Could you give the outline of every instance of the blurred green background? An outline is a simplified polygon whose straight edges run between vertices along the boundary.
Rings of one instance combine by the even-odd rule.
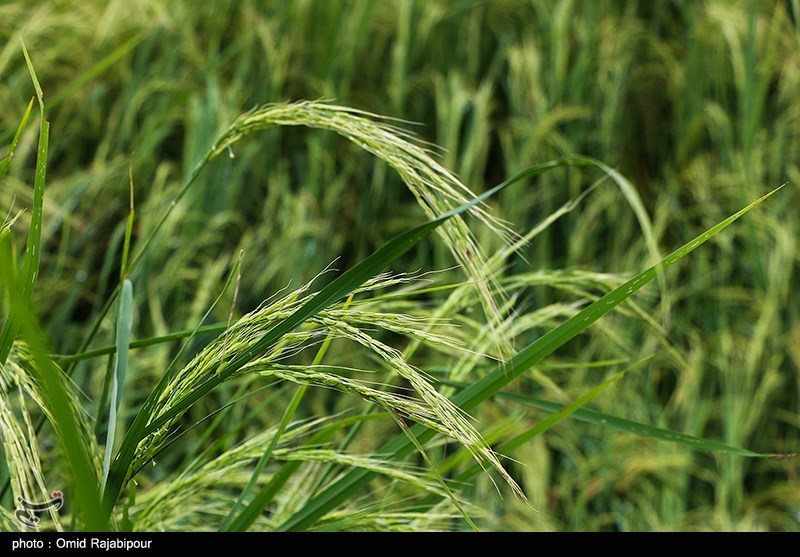
[[[476,193],[528,166],[568,154],[590,155],[619,170],[634,184],[652,220],[656,245],[665,254],[784,181],[790,186],[666,275],[670,306],[668,317],[652,289],[638,301],[663,325],[675,355],[626,380],[594,405],[607,412],[762,452],[794,452],[800,434],[800,329],[796,294],[800,125],[800,1],[735,0],[677,1],[479,0],[108,1],[6,0],[0,4],[0,143],[9,144],[33,91],[16,32],[24,38],[44,90],[51,133],[42,268],[34,299],[56,352],[75,351],[88,325],[116,285],[128,202],[128,166],[132,153],[138,238],[143,238],[217,136],[241,113],[267,102],[320,99],[403,120],[396,124],[418,135]],[[288,284],[301,285],[338,257],[337,268],[347,268],[424,217],[413,197],[389,167],[331,133],[288,127],[254,135],[211,164],[134,277],[139,301],[134,335],[141,338],[193,327],[215,299],[240,248],[245,250],[237,310],[248,311]],[[515,454],[515,471],[538,514],[510,495],[500,500],[489,481],[474,488],[489,512],[483,527],[508,530],[800,530],[800,470],[796,459],[758,460],[703,453],[572,422],[561,425]],[[541,233],[512,264],[507,274],[546,270],[634,273],[652,263],[639,222],[619,189],[604,183],[578,208]],[[491,199],[494,212],[522,235],[601,176],[599,172],[564,168]],[[560,356],[587,363],[608,356],[609,344],[633,359],[652,348],[654,342],[640,320],[609,316],[605,338],[578,341]],[[0,211],[11,214],[30,205],[37,131],[30,125],[0,192]],[[421,244],[403,261],[403,270],[451,268],[453,259],[439,241]],[[566,394],[579,394],[598,382],[596,369],[578,366],[546,372]],[[526,301],[532,309],[565,298],[553,285],[531,288]],[[538,415],[499,405],[477,417],[488,428],[499,413],[534,422]],[[153,348],[133,364],[143,369],[164,369],[171,352]],[[501,246],[497,238],[476,226],[475,231],[488,254]],[[229,297],[216,314],[217,321],[228,320]],[[141,371],[136,383],[144,390],[153,377]],[[79,385],[93,368],[85,364],[76,375]],[[22,214],[17,229],[24,233],[31,214]],[[321,394],[319,408],[336,408]]]

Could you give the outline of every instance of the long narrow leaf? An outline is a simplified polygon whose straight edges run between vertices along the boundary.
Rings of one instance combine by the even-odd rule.
[[[786,455],[770,453],[760,453],[737,447],[709,439],[698,437],[659,427],[584,408],[580,408],[570,415],[575,420],[599,426],[626,432],[660,441],[676,443],[692,449],[719,452],[745,457],[777,457]],[[561,404],[536,397],[500,391],[495,396],[552,413],[560,412],[564,408]],[[465,389],[468,385],[460,382],[441,380],[442,384]],[[508,450],[515,447],[505,444],[497,450]]]
[[[553,413],[528,431],[526,436],[522,439],[526,442],[545,432],[569,417],[584,406],[593,400],[614,383],[623,378],[625,374],[652,358],[646,358],[631,365],[621,372],[617,373],[577,398],[573,402]]]
[[[139,33],[131,38],[91,66],[88,70],[77,76],[69,83],[58,91],[55,95],[50,98],[49,103],[51,107],[56,105],[65,99],[71,99],[76,92],[93,79],[118,62],[138,45],[145,37],[146,33]]]
[[[544,431],[544,424],[550,427],[568,417],[590,424],[626,432],[660,441],[676,443],[692,449],[726,453],[743,457],[780,458],[794,455],[759,453],[724,444],[717,441],[701,438],[654,426],[583,408],[576,408],[569,412],[569,416],[564,415],[575,403],[566,409],[559,403],[530,396],[504,392],[498,392],[495,396],[552,413],[550,417],[511,439],[499,445],[496,450],[502,454],[511,454],[523,445]],[[479,466],[474,464],[453,478],[458,482],[466,482],[484,470]],[[442,379],[440,383],[464,389],[468,386],[464,383]],[[422,508],[436,503],[439,499],[432,497],[427,497],[419,503]],[[618,379],[616,375],[600,386],[602,387]]]
[[[48,409],[47,415],[51,419],[66,459],[67,477],[71,479],[73,490],[64,495],[73,501],[76,514],[88,530],[101,531],[107,528],[107,517],[102,516],[99,497],[99,485],[92,455],[78,421],[77,411],[70,403],[67,392],[71,386],[49,356],[45,340],[30,303],[22,294],[23,286],[12,272],[10,243],[7,239],[0,244],[0,284],[5,288],[9,302],[10,310],[26,339],[34,360],[31,370],[42,389],[43,398]]]
[[[116,334],[117,346],[114,370],[112,377],[108,423],[107,427],[106,444],[103,465],[103,473],[101,486],[104,487],[107,480],[114,444],[117,425],[117,413],[122,398],[128,362],[128,347],[130,343],[130,337],[132,322],[132,282],[126,278],[123,282],[122,294],[117,320]]]
[[[34,98],[31,98],[10,146],[7,155],[0,163],[0,182],[5,177],[9,169],[23,132],[28,122],[33,106]]]
[[[42,89],[37,78],[27,50],[22,42],[22,47],[30,75],[34,85],[40,109],[40,129],[34,185],[34,192],[31,222],[27,239],[25,259],[22,272],[22,295],[26,301],[30,299],[37,279],[41,254],[43,207],[48,150],[49,130],[49,123],[45,118]],[[11,316],[5,324],[0,337],[0,363],[4,363],[8,357],[17,331],[16,321]]]
[[[129,344],[128,349],[131,350],[181,340],[198,335],[211,334],[218,334],[224,332],[228,326],[226,322],[217,323],[170,333],[165,335],[135,340]],[[117,345],[108,345],[95,349],[75,354],[65,355],[57,354],[50,356],[56,361],[62,364],[67,363],[72,363],[103,356],[114,353],[117,349]]]
[[[619,287],[605,295],[558,327],[552,330],[528,346],[506,362],[500,364],[485,376],[454,396],[453,402],[467,411],[471,410],[576,336],[654,278],[657,274],[687,255],[781,189],[780,186],[704,232],[669,255],[658,264],[643,271]],[[367,483],[374,475],[368,471],[359,469],[351,471],[312,499],[288,520],[279,526],[278,530],[302,530],[307,528],[323,515],[334,508]],[[413,451],[413,444],[404,436],[397,436],[379,451],[380,458],[401,458]],[[420,441],[425,442],[433,436],[433,432],[418,425],[413,430]]]
[[[120,450],[116,457],[114,464],[109,470],[108,477],[114,477],[115,466],[119,467],[119,462],[124,449],[129,446],[131,456],[139,441],[130,448],[132,432],[137,431],[145,426],[153,405],[157,398],[156,393],[162,393],[171,377],[173,369],[189,344],[188,340],[175,356],[156,386],[137,414],[131,427],[123,440]],[[234,280],[238,273],[241,260],[240,256],[234,265],[221,292],[209,309],[192,332],[188,337],[189,341],[195,337],[201,329],[200,323],[206,319],[219,302]],[[105,498],[110,486],[107,480],[103,492],[105,509],[109,516],[114,503],[107,503]],[[118,480],[119,490],[125,482],[122,480]],[[129,465],[124,468],[127,470]]]
[[[135,215],[133,171],[133,161],[132,156],[129,160],[129,185],[130,205],[129,214],[127,219],[123,245],[123,251],[121,261],[119,287],[122,291],[122,295],[125,296],[125,283],[128,279],[127,270],[129,250],[132,236]],[[109,390],[119,368],[119,361],[120,347],[124,350],[126,360],[130,342],[120,346],[118,337],[115,337],[115,343],[117,358],[113,360],[113,366],[110,358],[109,361],[97,411],[96,425],[98,436],[102,422],[102,410],[108,405]],[[104,462],[103,485],[105,485],[108,470],[105,460],[110,460],[110,455],[107,448],[106,456]],[[119,325],[120,314],[119,310],[123,307],[124,301],[121,301],[118,310],[117,320]],[[110,446],[113,447],[113,438]],[[125,337],[129,340],[129,334]],[[110,420],[112,424],[116,420]]]

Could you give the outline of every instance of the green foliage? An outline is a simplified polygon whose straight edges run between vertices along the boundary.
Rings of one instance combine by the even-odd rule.
[[[43,529],[215,530],[219,529],[412,530],[479,528],[493,530],[799,530],[798,459],[778,458],[796,451],[800,430],[800,330],[793,286],[797,279],[797,205],[800,65],[799,4],[716,0],[702,2],[365,0],[84,2],[12,0],[0,5],[0,214],[0,440],[0,529],[19,529],[12,512],[18,495],[36,501],[63,487],[68,507],[43,519]],[[788,180],[792,184],[729,229],[720,231]]]

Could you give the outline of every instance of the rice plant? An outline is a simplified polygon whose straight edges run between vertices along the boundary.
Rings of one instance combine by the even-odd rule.
[[[666,4],[597,2],[359,2],[141,2],[135,9],[123,3],[6,2],[0,9],[0,71],[3,77],[0,143],[9,147],[0,164],[0,325],[1,528],[5,530],[690,530],[797,530],[796,450],[798,393],[796,308],[789,296],[797,253],[792,207],[797,170],[792,159],[797,5],[724,2]],[[66,505],[39,515],[36,526],[21,524],[14,514],[19,501],[42,501],[61,491]]]

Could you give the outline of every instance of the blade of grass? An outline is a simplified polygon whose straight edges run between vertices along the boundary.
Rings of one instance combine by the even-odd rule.
[[[128,277],[128,261],[135,214],[134,192],[133,169],[133,153],[129,160],[129,193],[130,197],[129,214],[126,224],[126,229],[124,238],[122,258],[120,273],[120,283],[122,284]]]
[[[227,327],[227,323],[222,322],[198,327],[175,332],[160,336],[136,340],[131,342],[127,348],[130,350],[147,347],[159,344],[177,341],[193,336],[205,334],[218,334],[224,332]],[[54,360],[62,364],[76,362],[112,354],[117,350],[117,345],[110,345],[77,354],[65,355],[50,355]]]
[[[579,334],[654,278],[661,272],[694,250],[780,190],[783,185],[768,193],[685,244],[673,252],[656,265],[647,269],[596,301],[558,327],[552,330],[520,352],[508,362],[501,364],[486,376],[472,385],[458,396],[456,402],[465,410],[469,411],[512,380],[553,352],[558,348]]]
[[[103,472],[101,484],[101,490],[103,489],[107,480],[114,444],[117,425],[117,412],[122,399],[128,359],[128,351],[132,322],[132,284],[130,280],[124,279],[118,314],[116,331],[117,343],[116,357],[111,386],[111,397],[109,409],[109,415],[106,436],[106,444],[103,462]]]
[[[56,105],[65,99],[69,99],[82,87],[91,80],[96,77],[119,61],[139,44],[146,36],[143,32],[132,37],[96,63],[88,70],[76,77],[62,89],[52,96],[49,102],[51,107]]]
[[[33,372],[39,380],[50,415],[61,442],[75,490],[73,497],[76,508],[75,516],[80,517],[87,529],[97,531],[106,529],[109,521],[101,514],[97,477],[89,451],[66,393],[69,386],[60,374],[60,370],[49,357],[43,334],[34,316],[31,299],[39,269],[44,192],[45,188],[49,133],[49,123],[46,119],[42,90],[29,55],[20,36],[21,46],[35,90],[40,110],[40,129],[35,178],[32,217],[26,248],[26,254],[20,286],[15,275],[10,241],[3,241],[0,247],[0,277],[8,295],[10,309],[9,318],[0,337],[0,364],[6,361],[19,327],[24,332],[36,364]]]
[[[767,458],[783,458],[795,456],[794,454],[774,453],[759,453],[724,444],[720,442],[688,435],[584,408],[577,408],[569,416],[578,421],[631,433],[660,441],[676,443],[692,449],[726,453],[742,457]],[[561,404],[534,397],[503,392],[498,392],[496,396],[553,413],[559,413],[564,409]],[[542,422],[532,428],[499,445],[497,451],[504,454],[510,454],[541,433]],[[453,478],[458,482],[465,482],[484,470],[479,466],[474,464]],[[426,497],[420,503],[421,509],[436,502],[434,497]],[[451,381],[442,381],[442,383],[466,389],[467,384]]]
[[[580,333],[653,279],[657,274],[687,255],[781,189],[783,185],[768,193],[698,236],[673,252],[656,265],[647,269],[593,303],[558,327],[547,333],[519,352],[509,360],[500,364],[485,376],[454,396],[453,402],[468,412]],[[280,530],[302,530],[308,528],[316,520],[345,500],[369,481],[373,474],[365,470],[352,470],[310,501],[277,529]],[[379,452],[380,458],[401,458],[413,451],[413,446],[406,436],[398,436],[386,444]],[[433,432],[418,425],[413,428],[416,436],[423,443],[433,437]]]
[[[227,280],[220,293],[213,303],[209,308],[192,333],[173,359],[155,387],[138,412],[131,427],[123,440],[120,450],[115,459],[114,464],[118,462],[122,453],[122,449],[126,446],[126,441],[130,443],[130,436],[137,426],[137,420],[144,421],[148,415],[156,398],[153,393],[161,393],[168,383],[171,377],[176,364],[187,348],[190,342],[196,335],[200,328],[200,324],[207,318],[238,275],[239,265],[241,262],[241,253],[228,276]],[[113,475],[115,469],[113,465],[109,470],[109,478]],[[103,491],[104,495],[108,490],[108,481],[106,487]],[[107,507],[109,517],[112,507]],[[136,445],[129,449],[132,453]],[[122,488],[121,482],[118,489]]]
[[[7,156],[0,162],[0,182],[5,177],[9,169],[15,153],[23,131],[27,125],[34,103],[35,97],[32,97],[28,105],[21,121],[16,131],[15,135],[9,148]]]
[[[755,452],[712,440],[689,435],[672,430],[658,427],[647,424],[584,408],[576,410],[571,416],[575,420],[590,424],[626,432],[660,441],[676,443],[693,449],[729,453],[737,456],[765,458],[785,456],[780,454],[760,453]],[[558,412],[563,408],[561,404],[536,397],[500,391],[494,395],[521,404],[549,412]],[[445,380],[439,380],[443,384],[464,389],[469,386],[461,382]],[[507,444],[500,447],[508,450],[517,447],[513,444]]]
[[[34,86],[37,100],[40,107],[41,115],[44,116],[43,92],[36,74],[31,60],[21,35],[18,35],[26,64]]]
[[[34,185],[34,192],[31,222],[26,245],[26,254],[22,272],[22,290],[21,294],[25,300],[29,300],[34,289],[38,273],[41,251],[41,240],[44,194],[46,179],[46,174],[49,134],[49,123],[45,118],[45,113],[42,90],[37,77],[27,50],[20,37],[23,52],[36,93],[40,110],[40,129]],[[17,325],[14,318],[10,317],[5,324],[0,335],[0,364],[5,363],[7,359],[17,332]]]
[[[498,453],[509,454],[523,445],[581,410],[587,404],[596,398],[609,387],[624,377],[627,373],[649,361],[654,356],[650,356],[634,363],[623,370],[617,373],[585,393],[566,406],[555,404],[551,414],[531,428],[511,440],[500,445],[497,449]],[[456,481],[463,482],[479,473],[483,469],[477,465],[473,465],[456,477]],[[456,454],[441,466],[445,471],[463,459],[461,454]],[[434,500],[429,497],[420,502],[422,506]]]
[[[563,407],[540,422],[530,430],[522,442],[530,440],[550,429],[573,414],[598,396],[614,383],[620,380],[630,371],[642,365],[653,357],[651,356],[638,361],[624,369],[624,370],[613,375],[608,379],[596,386],[577,398],[567,406]]]
[[[43,120],[39,145],[39,151],[34,189],[34,204],[32,214],[31,226],[29,231],[25,258],[22,271],[23,281],[23,289],[20,294],[29,300],[35,284],[38,273],[39,262],[41,251],[41,235],[43,196],[45,179],[45,171],[44,167],[46,163],[49,128],[49,123]],[[9,318],[0,334],[0,363],[5,363],[9,354],[17,332],[18,325],[14,319]]]
[[[10,241],[6,239],[0,245],[0,280],[8,295],[10,310],[26,339],[34,359],[31,370],[42,389],[42,395],[48,409],[48,415],[56,431],[66,460],[68,475],[74,489],[70,499],[75,502],[75,512],[87,530],[104,531],[108,526],[108,521],[101,511],[98,479],[90,452],[67,394],[70,387],[62,373],[49,357],[45,339],[29,301],[23,294],[24,287],[13,273]]]
[[[127,363],[127,358],[130,334],[130,323],[124,346],[119,344],[119,337],[115,338],[116,358],[109,358],[99,403],[97,408],[96,425],[96,436],[100,436],[103,419],[102,411],[108,406],[109,389],[113,389],[111,383],[118,380],[117,373],[119,372],[120,354],[120,347],[125,351],[124,358]],[[119,286],[122,290],[123,298],[125,295],[125,283],[127,279],[127,271],[128,257],[133,227],[135,213],[134,202],[134,190],[132,166],[133,155],[129,160],[129,177],[130,207],[123,244],[123,250],[120,268],[120,277]],[[118,325],[124,303],[121,299],[117,314]],[[103,484],[104,486],[108,470],[104,460]],[[113,425],[116,419],[109,418],[109,425]],[[109,460],[111,455],[106,453],[105,458]],[[110,444],[113,449],[113,437]]]
[[[43,207],[49,139],[49,123],[46,119],[42,90],[28,52],[20,35],[19,39],[30,76],[33,83],[40,110],[40,128],[35,177],[32,216],[26,244],[26,253],[22,273],[22,294],[24,304],[30,301],[38,274],[41,251],[41,237],[43,214]],[[6,363],[18,331],[18,324],[12,311],[0,331],[0,364]],[[10,163],[12,155],[31,113],[33,98],[28,106],[22,122],[18,128],[8,156],[4,161],[0,178],[4,176]],[[0,496],[4,495],[10,485],[10,478],[4,480]],[[12,253],[9,267],[16,275],[16,263]],[[45,419],[42,415],[34,431],[38,432]],[[0,234],[7,233],[8,229],[4,228]]]
[[[633,211],[643,235],[645,243],[653,261],[659,261],[662,257],[655,236],[651,220],[634,186],[621,173],[598,160],[588,157],[579,157],[587,162],[592,164],[601,170],[613,180],[617,185]],[[657,278],[661,296],[663,319],[669,323],[670,302],[668,289],[665,279],[660,274]]]

